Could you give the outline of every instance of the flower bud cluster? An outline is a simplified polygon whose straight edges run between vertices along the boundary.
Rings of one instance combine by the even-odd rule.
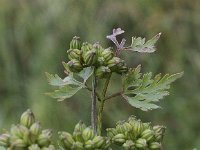
[[[105,49],[98,43],[92,44],[85,42],[86,43],[81,43],[80,39],[78,37],[74,37],[70,43],[70,48],[67,52],[69,60],[70,60],[67,64],[67,70],[73,72],[79,72],[85,67],[94,66],[96,71],[95,73],[97,77],[102,78],[106,78],[111,72],[115,72],[120,74],[124,73],[128,71],[128,69],[124,61],[118,57],[115,57],[113,52],[112,48],[109,48]]]
[[[127,150],[139,150],[137,149],[146,150],[146,149],[153,150],[161,150],[161,143],[164,135],[165,129],[165,127],[161,126],[151,126],[150,123],[143,123],[139,120],[136,120],[134,117],[130,117],[127,122],[118,122],[116,128],[108,128],[107,130],[107,134],[110,139],[111,137],[111,142],[118,145],[123,147]]]
[[[60,145],[61,145],[63,149],[68,150],[108,150],[110,145],[110,141],[108,138],[96,135],[94,133],[93,129],[90,127],[86,127],[85,123],[79,122],[75,127],[73,134],[71,134],[67,132],[59,132]]]
[[[0,135],[0,146],[4,147],[8,150],[55,150],[54,146],[52,145],[51,144],[52,131],[48,129],[42,130],[42,128],[39,122],[36,121],[34,115],[30,109],[29,109],[21,115],[20,124],[14,125],[13,124],[10,130],[11,131]]]

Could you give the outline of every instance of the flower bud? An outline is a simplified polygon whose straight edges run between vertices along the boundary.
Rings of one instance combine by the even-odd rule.
[[[70,71],[75,72],[80,72],[83,68],[79,61],[75,59],[72,60],[67,63],[67,64],[69,68]]]
[[[142,122],[140,121],[135,121],[132,125],[133,129],[133,133],[134,132],[136,136],[140,135],[144,128]]]
[[[85,41],[82,45],[81,49],[83,53],[84,53],[91,50],[93,47],[92,45],[86,42]]]
[[[113,71],[117,71],[118,67],[123,66],[124,65],[124,61],[121,59],[117,57],[113,57],[112,59],[107,62],[107,66]]]
[[[37,140],[39,145],[43,147],[43,146],[47,146],[51,143],[52,131],[48,129],[45,130],[44,129],[40,135],[39,135]]]
[[[127,66],[122,66],[118,67],[119,68],[115,71],[120,74],[127,73],[128,69]]]
[[[71,148],[73,150],[83,150],[84,148],[82,143],[80,142],[74,142]]]
[[[82,135],[84,140],[86,141],[90,140],[94,138],[94,132],[91,127],[88,127],[84,129]]]
[[[125,138],[124,134],[119,134],[115,135],[112,139],[112,141],[115,141],[113,142],[119,145],[121,145],[126,141]]]
[[[141,135],[142,138],[145,139],[147,140],[145,141],[151,141],[154,137],[154,132],[152,130],[148,129],[147,129],[143,131]]]
[[[105,143],[106,142],[104,138],[100,136],[95,136],[93,140],[92,141],[94,142],[95,148],[101,148]]]
[[[19,127],[21,126],[25,127],[22,125],[12,125],[10,130],[11,134],[19,138],[22,138],[23,136],[23,130]]]
[[[68,53],[68,57],[70,60],[75,59],[80,60],[81,51],[78,49],[70,49],[66,52]]]
[[[86,125],[81,121],[77,124],[76,125],[74,129],[74,132],[83,132],[83,131],[86,127]]]
[[[161,148],[161,144],[157,142],[152,142],[154,143],[150,143],[149,148],[151,150],[160,150]]]
[[[33,113],[29,108],[28,110],[24,112],[21,116],[20,123],[21,124],[29,128],[35,121],[35,117]]]
[[[30,131],[32,135],[38,136],[41,132],[42,130],[41,126],[39,122],[34,122],[36,123],[32,124],[31,128],[30,126]]]
[[[67,132],[60,132],[59,135],[60,133],[59,139],[60,137],[61,143],[64,147],[69,149],[73,144],[75,142],[72,136],[72,135]]]
[[[98,57],[97,60],[98,66],[101,66],[105,64],[105,59],[102,57]]]
[[[104,50],[101,54],[101,55],[105,60],[107,62],[113,58],[114,57],[114,53],[109,49]]]
[[[82,132],[75,132],[73,133],[73,137],[76,141],[83,142],[84,142],[83,135],[82,137]]]
[[[30,146],[29,145],[28,150],[40,150],[40,147],[36,144],[34,144]]]
[[[90,150],[94,149],[95,145],[94,147],[94,142],[91,140],[89,140],[85,142],[85,147],[86,149],[90,149]]]
[[[54,146],[52,145],[48,146],[50,147],[44,147],[40,150],[56,150]]]
[[[72,41],[70,43],[70,49],[79,49],[80,51],[81,47],[81,44],[80,37],[74,36],[76,37],[73,37]]]
[[[135,143],[133,141],[129,140],[128,140],[122,145],[125,149],[130,150],[131,150],[135,148]]]
[[[97,61],[97,57],[98,59],[96,51],[94,49],[92,50],[91,50],[87,52],[83,55],[83,59],[86,65],[89,66],[94,65]]]
[[[115,128],[107,128],[106,130],[107,132],[107,136],[110,138],[112,138],[119,133],[117,131]]]
[[[164,136],[165,130],[166,128],[163,126],[155,126],[154,125],[153,130],[155,134],[155,140],[158,141],[162,141]]]
[[[145,139],[139,138],[136,142],[135,144],[136,148],[142,149],[146,149],[147,145],[147,141]]]
[[[5,133],[6,134],[1,134],[0,137],[0,146],[7,147],[9,146],[10,142],[9,143],[10,139],[10,135]]]
[[[16,150],[21,149],[22,149],[26,147],[28,145],[21,139],[17,139],[16,141],[12,143],[11,148],[11,149],[15,149],[13,150],[18,149]]]
[[[95,70],[95,75],[99,78],[105,78],[109,75],[111,71],[108,67],[102,66],[101,66]]]

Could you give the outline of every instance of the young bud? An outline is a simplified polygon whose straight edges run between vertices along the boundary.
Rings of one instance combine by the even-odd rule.
[[[23,130],[19,127],[21,126],[25,127],[22,125],[12,125],[10,130],[11,134],[19,138],[22,138],[23,136]]]
[[[94,49],[92,50],[91,50],[87,52],[83,55],[83,59],[86,65],[89,66],[94,65],[97,61],[97,57],[98,59],[96,51]]]
[[[52,145],[48,146],[50,147],[44,147],[40,150],[56,150],[54,146]]]
[[[70,71],[73,72],[80,72],[83,68],[79,61],[75,59],[72,60],[67,63],[67,64],[69,68]]]
[[[92,45],[86,42],[85,41],[82,45],[81,49],[83,53],[84,53],[91,50],[93,47]]]
[[[119,134],[115,135],[112,139],[113,142],[119,145],[123,145],[121,144],[125,143],[126,139],[125,141],[125,135],[123,134]]]
[[[133,141],[129,140],[128,140],[122,145],[125,149],[129,150],[133,150],[135,147],[135,143]]]
[[[86,125],[81,121],[77,124],[76,125],[74,129],[74,132],[83,132],[83,131],[86,127]]]
[[[21,116],[20,123],[21,124],[27,127],[28,129],[35,121],[35,117],[33,113],[29,108],[28,110],[24,112]]]
[[[105,64],[105,59],[102,57],[98,57],[97,60],[98,66],[101,66]]]
[[[22,149],[26,147],[28,145],[21,139],[17,139],[16,141],[12,143],[11,148],[11,149],[15,149],[13,150],[18,149]]]
[[[124,61],[121,59],[117,57],[113,57],[112,59],[107,62],[107,66],[112,70],[110,71],[117,71],[118,68],[122,66],[124,66]]]
[[[147,147],[147,141],[145,139],[139,138],[136,142],[135,144],[136,148],[142,149],[146,149]]]
[[[67,132],[59,132],[60,136],[59,136],[61,143],[64,147],[69,149],[73,144],[75,142],[72,136],[72,135]]]
[[[101,148],[105,143],[106,142],[104,138],[100,136],[95,136],[93,140],[92,141],[94,142],[95,148]]]
[[[73,150],[84,150],[83,144],[80,142],[74,142],[71,148]]]
[[[135,134],[137,136],[141,134],[144,128],[142,122],[140,121],[136,121],[132,124],[133,130],[133,131]]]
[[[161,144],[157,142],[152,142],[154,143],[150,143],[149,148],[151,150],[160,150],[161,148]]]
[[[119,133],[117,131],[115,128],[107,128],[106,130],[107,132],[107,136],[110,138],[112,138]]]
[[[127,66],[122,66],[118,67],[119,68],[115,71],[119,74],[127,73],[128,70]]]
[[[113,58],[114,57],[114,53],[109,49],[104,50],[101,54],[101,55],[105,60],[107,62]]]
[[[73,133],[73,137],[76,141],[83,142],[84,142],[83,135],[82,137],[82,132],[75,132]]]
[[[7,147],[9,146],[10,142],[9,143],[10,139],[10,135],[8,134],[1,134],[0,137],[0,146]]]
[[[40,147],[36,144],[34,144],[30,146],[29,145],[28,150],[40,150]]]
[[[39,135],[37,140],[39,145],[43,147],[43,146],[47,146],[51,143],[52,131],[48,129],[45,130],[44,129],[40,135]]]
[[[154,132],[152,130],[148,129],[147,129],[143,131],[141,135],[142,138],[145,139],[147,140],[145,141],[151,141],[154,137]]]
[[[155,126],[154,125],[153,130],[155,134],[155,139],[156,141],[160,141],[160,143],[163,139],[165,131],[166,128],[163,126]]]
[[[101,78],[99,79],[105,78],[109,75],[111,71],[108,67],[102,66],[100,66],[100,67],[96,69],[95,74],[98,78]]]
[[[41,132],[42,130],[41,126],[39,122],[34,122],[36,123],[32,124],[31,128],[30,126],[30,131],[32,135],[38,136]]]
[[[68,53],[68,57],[70,60],[75,59],[80,60],[80,57],[81,51],[77,49],[70,49],[66,52]]]
[[[81,47],[81,44],[80,37],[74,36],[76,37],[73,37],[72,41],[70,43],[70,49],[79,49],[80,51]]]
[[[90,150],[94,149],[94,142],[91,140],[89,140],[85,142],[85,148]]]
[[[94,132],[92,128],[90,127],[86,127],[88,128],[85,128],[82,134],[84,140],[86,141],[90,140],[94,138]]]

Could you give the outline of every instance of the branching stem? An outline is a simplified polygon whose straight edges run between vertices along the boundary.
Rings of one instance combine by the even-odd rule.
[[[110,74],[106,80],[105,84],[104,85],[103,91],[102,92],[102,96],[101,103],[99,108],[98,117],[98,134],[101,135],[102,127],[102,120],[103,112],[105,101],[105,99],[104,101],[107,91],[110,80],[112,74]]]

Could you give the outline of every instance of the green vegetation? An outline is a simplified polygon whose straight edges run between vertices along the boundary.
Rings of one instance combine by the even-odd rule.
[[[64,0],[54,1],[47,0],[30,2],[23,0],[10,1],[0,0],[0,7],[0,79],[0,127],[8,129],[13,121],[17,121],[16,117],[28,107],[33,110],[46,128],[52,128],[56,131],[63,130],[72,131],[75,124],[81,119],[86,123],[90,124],[89,116],[90,110],[89,100],[90,98],[89,94],[84,89],[78,94],[72,97],[72,100],[59,103],[42,94],[50,90],[45,80],[44,71],[57,72],[61,77],[65,77],[62,65],[57,62],[68,61],[66,56],[67,44],[74,35],[78,35],[86,41],[96,42],[92,40],[102,41],[102,45],[108,46],[108,42],[105,37],[113,27],[121,27],[128,32],[123,36],[128,37],[132,35],[143,35],[143,37],[151,37],[156,33],[162,32],[162,37],[158,44],[158,50],[154,54],[130,55],[122,53],[127,62],[127,66],[136,66],[142,64],[144,72],[153,72],[172,73],[184,70],[185,74],[183,78],[176,83],[170,91],[172,93],[160,104],[163,109],[147,113],[134,109],[125,102],[121,101],[117,98],[107,102],[107,106],[104,110],[105,116],[103,126],[105,128],[114,126],[115,122],[125,119],[132,114],[136,115],[143,120],[150,121],[154,124],[162,124],[167,126],[166,135],[164,139],[164,148],[172,150],[180,149],[184,150],[191,149],[195,147],[199,148],[200,139],[199,135],[199,124],[200,120],[198,116],[199,112],[199,64],[200,56],[198,51],[200,47],[199,26],[199,0],[189,1],[184,0],[166,1],[144,1],[146,0],[134,1],[129,0],[122,3],[120,0],[112,1],[94,1],[90,0],[86,2],[81,0],[77,1]],[[113,81],[107,94],[111,94],[119,90],[118,86],[122,83],[114,81],[119,81],[119,76],[115,75],[110,79]]]

